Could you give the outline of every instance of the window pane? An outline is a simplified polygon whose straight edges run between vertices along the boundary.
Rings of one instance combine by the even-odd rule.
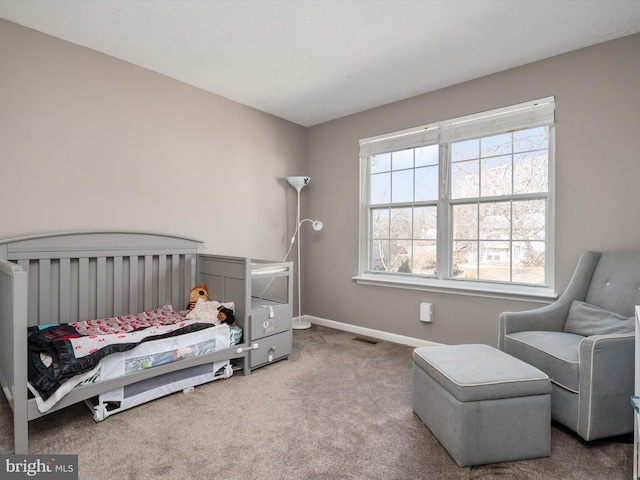
[[[396,170],[407,169],[413,168],[413,148],[408,150],[404,150],[392,153],[392,170]]]
[[[514,156],[514,193],[518,194],[548,192],[548,158],[547,151],[535,151],[523,154],[518,154]]]
[[[391,238],[398,239],[412,239],[412,207],[407,208],[397,208],[391,209]]]
[[[460,162],[451,165],[451,195],[453,199],[470,198],[476,198],[479,194],[479,161],[475,160],[474,161]]]
[[[391,170],[391,153],[385,153],[371,156],[371,172],[372,174],[389,171]]]
[[[546,208],[546,204],[545,200],[532,200],[528,201],[513,201],[513,239],[518,240],[545,240]]]
[[[435,240],[437,237],[437,207],[433,206],[434,207],[414,207],[414,226],[413,230],[414,234],[413,239],[423,239],[425,240],[430,239]]]
[[[506,155],[481,160],[481,197],[510,195],[512,191],[512,176],[511,155]]]
[[[429,275],[431,276],[435,274],[437,245],[435,241],[414,241],[413,246],[413,273],[423,275]]]
[[[451,146],[451,162],[458,162],[460,161],[479,158],[480,146],[480,140],[478,139],[467,140],[467,141],[452,143]]]
[[[403,241],[398,243],[399,250],[398,251],[397,259],[394,266],[395,270],[399,273],[405,273],[409,274],[414,273],[412,249],[412,243],[409,241]]]
[[[371,238],[376,239],[388,239],[390,234],[389,229],[390,222],[389,219],[389,209],[386,208],[382,209],[372,209],[370,214],[371,216],[370,220],[371,230]]]
[[[407,202],[413,202],[413,170],[401,170],[403,171],[392,172],[392,203]]]
[[[411,248],[411,242],[408,240],[390,240],[390,257],[388,271],[395,272],[399,272],[401,268],[405,269],[407,268],[411,268],[410,260]]]
[[[415,171],[415,201],[428,201],[437,200],[438,196],[438,166],[429,166],[431,167],[417,168]]]
[[[518,131],[514,133],[514,152],[524,152],[543,149],[548,150],[548,134],[549,132],[548,127],[538,127],[536,128]]]
[[[451,276],[469,279],[476,279],[477,277],[478,260],[477,255],[477,242],[463,242],[453,242],[452,263],[452,269]]]
[[[510,202],[494,202],[490,203],[484,203],[479,206],[479,225],[480,239],[487,240],[487,239],[498,240],[509,240],[511,235],[511,207]]]
[[[487,137],[481,139],[481,157],[503,155],[512,153],[512,133],[507,133],[498,135]]]
[[[546,254],[545,251],[546,247],[544,242],[534,242],[513,242],[513,276],[512,281],[516,282],[543,285],[546,284],[545,271]]]
[[[478,208],[477,204],[469,204],[465,205],[453,205],[452,212],[453,240],[464,240],[477,239],[478,213]]]
[[[419,167],[439,164],[439,145],[431,145],[429,146],[421,147],[415,149],[415,167]]]
[[[370,193],[372,205],[389,203],[391,198],[391,175],[388,173],[379,174],[371,175],[371,193]]]
[[[376,271],[388,271],[387,267],[389,264],[389,240],[372,240],[371,245],[370,255],[371,259],[370,265],[370,269]]]
[[[509,282],[511,277],[510,270],[510,257],[509,242],[481,241],[479,244],[479,279],[485,280]]]

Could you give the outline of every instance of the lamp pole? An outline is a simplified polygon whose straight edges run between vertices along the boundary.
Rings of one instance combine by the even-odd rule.
[[[301,208],[301,189],[308,184],[310,180],[310,177],[304,176],[293,176],[287,178],[288,183],[297,190],[297,201],[296,224],[296,233],[295,231],[297,246],[297,275],[298,297],[298,318],[296,322],[292,322],[292,329],[307,329],[311,327],[311,323],[307,321],[303,321],[301,317],[301,253],[300,238]]]
[[[296,224],[297,236],[296,240],[297,244],[297,273],[298,295],[298,320],[292,324],[292,329],[307,329],[311,327],[311,323],[307,321],[303,321],[301,315],[301,229],[300,231],[301,223],[300,191],[304,185],[295,187],[297,191],[297,207]]]

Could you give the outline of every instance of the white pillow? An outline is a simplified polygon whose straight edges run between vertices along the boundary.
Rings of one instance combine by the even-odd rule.
[[[234,302],[221,303],[215,300],[209,301],[200,298],[197,302],[194,308],[187,314],[185,318],[193,320],[197,320],[209,323],[220,324],[221,322],[217,319],[218,307],[223,306],[232,310],[235,312],[235,306]]]

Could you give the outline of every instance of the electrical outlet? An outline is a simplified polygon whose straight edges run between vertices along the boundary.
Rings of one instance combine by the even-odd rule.
[[[431,303],[421,303],[420,306],[420,321],[429,323],[433,322],[433,304]]]

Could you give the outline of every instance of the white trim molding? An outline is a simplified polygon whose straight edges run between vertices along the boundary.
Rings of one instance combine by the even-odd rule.
[[[480,297],[524,301],[548,304],[557,299],[558,295],[550,288],[521,285],[504,284],[484,282],[430,279],[422,277],[400,276],[367,273],[353,277],[353,280],[359,284],[435,292]]]
[[[348,332],[364,336],[378,339],[400,344],[408,345],[413,347],[434,346],[443,345],[440,343],[434,342],[377,330],[353,325],[303,314],[302,319],[307,321],[313,324]],[[297,316],[292,320],[297,322]]]

